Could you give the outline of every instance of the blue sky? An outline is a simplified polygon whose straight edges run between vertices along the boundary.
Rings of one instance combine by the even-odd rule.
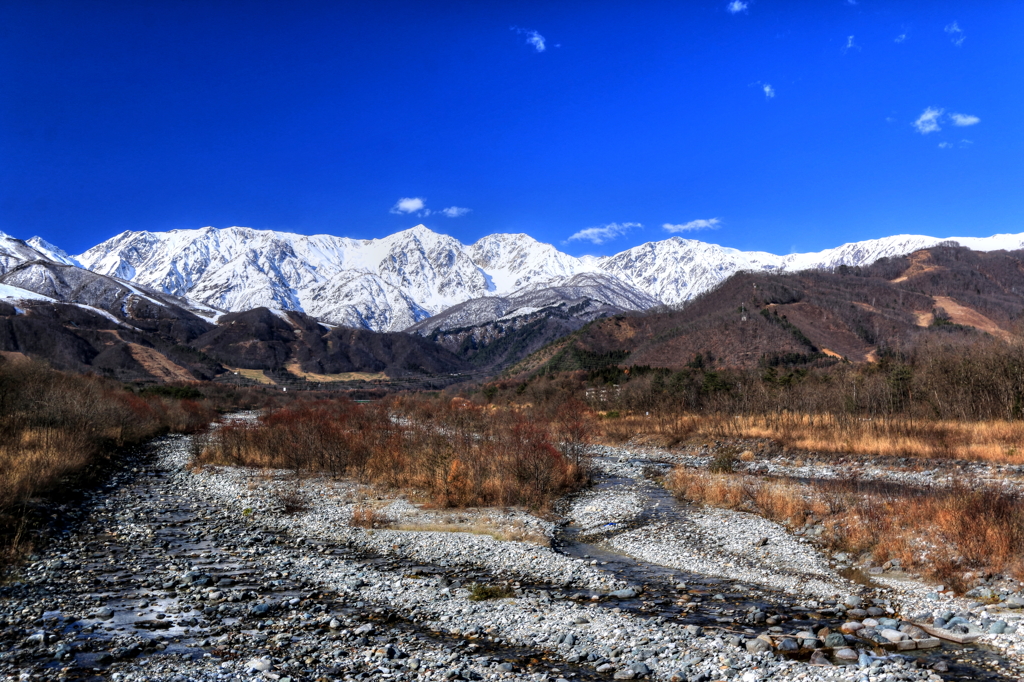
[[[231,225],[370,238],[422,223],[468,243],[493,232],[524,232],[574,254],[606,254],[675,234],[742,248],[787,253],[898,233],[973,236],[1024,231],[1024,2],[886,2],[867,0],[664,2],[190,2],[62,2],[5,0],[0,12],[0,230],[25,238],[37,234],[75,253],[126,229],[158,230]]]

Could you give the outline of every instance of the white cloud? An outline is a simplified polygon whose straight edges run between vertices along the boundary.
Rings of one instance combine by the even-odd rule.
[[[709,229],[716,229],[721,223],[720,218],[712,218],[710,219],[696,219],[683,224],[674,224],[666,223],[662,226],[666,231],[674,233],[695,231]]]
[[[944,31],[950,35],[951,42],[958,47],[964,43],[965,36],[957,21],[953,21],[950,25],[945,26]]]
[[[734,0],[727,5],[727,9],[730,13],[735,14],[742,12],[745,12],[748,8],[749,3],[738,0]]]
[[[855,36],[851,35],[847,37],[847,41],[843,48],[844,53],[852,49],[861,49],[855,43]]]
[[[952,118],[954,125],[962,127],[974,125],[980,122],[980,118],[978,116],[953,113],[949,115]]]
[[[611,223],[604,226],[587,228],[579,231],[570,236],[567,241],[589,241],[595,244],[601,244],[623,234],[634,228],[642,227],[641,223],[629,222],[622,223]]]
[[[895,44],[896,43],[901,43],[905,41],[907,37],[907,33],[902,33],[894,39]]]
[[[912,125],[922,134],[926,134],[942,130],[938,124],[938,118],[943,114],[943,109],[928,107]]]
[[[414,198],[401,198],[390,210],[391,213],[400,214],[408,214],[427,211],[425,207],[425,202],[423,198],[416,197]],[[425,214],[429,216],[429,211]]]
[[[775,97],[775,91],[771,84],[765,83],[762,88],[766,97],[766,99],[770,99]]]
[[[942,142],[938,144],[938,147],[942,149],[948,149],[953,147],[953,144],[948,142]]]
[[[439,210],[439,212],[450,218],[454,218],[461,217],[471,212],[471,209],[463,207],[453,206]]]
[[[537,30],[525,29],[514,26],[510,28],[517,33],[526,36],[526,43],[532,46],[539,54],[546,50],[546,39]]]

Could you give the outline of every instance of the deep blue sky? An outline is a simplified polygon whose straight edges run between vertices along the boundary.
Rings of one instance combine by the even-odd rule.
[[[38,234],[74,253],[127,229],[159,230],[232,225],[359,237],[381,236],[420,222],[468,242],[493,232],[525,232],[575,254],[604,254],[670,235],[661,225],[718,220],[717,228],[685,232],[685,236],[747,249],[806,251],[899,232],[971,236],[1024,230],[1024,2],[771,1],[727,2],[264,2],[65,2],[4,0],[0,5],[0,230],[25,238]],[[599,245],[570,235],[612,223],[639,223]],[[390,212],[400,198],[423,198],[430,216]],[[455,219],[435,212],[453,206],[473,209]]]

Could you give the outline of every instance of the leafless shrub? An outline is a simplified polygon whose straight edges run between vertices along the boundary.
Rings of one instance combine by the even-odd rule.
[[[423,490],[437,506],[523,505],[537,509],[546,507],[555,497],[580,487],[586,480],[585,468],[552,445],[546,421],[514,410],[491,410],[461,399],[445,400],[403,397],[387,403],[365,406],[342,400],[322,401],[279,409],[254,423],[233,424],[218,430],[198,460],[204,462],[322,472],[387,487]]]

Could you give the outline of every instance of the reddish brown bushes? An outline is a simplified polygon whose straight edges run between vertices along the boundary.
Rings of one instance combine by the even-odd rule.
[[[828,480],[804,483],[783,479],[764,479],[742,474],[716,474],[679,467],[670,475],[666,483],[679,497],[714,506],[752,511],[798,528],[810,522],[824,526],[823,541],[833,549],[861,554],[867,552],[879,563],[891,559],[961,590],[971,587],[963,579],[965,572],[1006,572],[1024,578],[1024,502],[1019,497],[984,486],[925,489],[892,485],[870,484],[855,480]]]
[[[219,430],[200,461],[205,462],[294,469],[298,471],[320,471],[396,488],[414,488],[425,492],[438,506],[521,505],[542,508],[552,499],[581,485],[585,478],[583,457],[573,462],[551,444],[546,423],[517,412],[486,409],[460,399],[452,401],[402,398],[366,406],[338,400],[298,405],[271,413],[254,424],[239,423]]]
[[[213,410],[203,403],[137,395],[115,382],[91,376],[67,374],[29,360],[6,360],[0,356],[0,555],[11,556],[16,530],[23,523],[20,508],[27,500],[50,492],[72,477],[83,479],[90,467],[122,446],[136,444],[166,431],[190,432],[202,428],[216,416]]]

